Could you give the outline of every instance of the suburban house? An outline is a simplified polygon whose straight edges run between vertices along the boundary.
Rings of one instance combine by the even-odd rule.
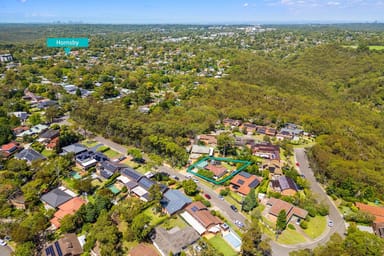
[[[83,252],[83,250],[79,241],[78,237],[73,233],[68,233],[70,234],[66,234],[61,238],[54,242],[47,245],[43,250],[42,256],[57,256],[55,255],[62,256],[80,256]]]
[[[247,134],[253,134],[257,131],[258,125],[251,123],[245,122],[247,123],[243,123],[240,127],[241,131],[245,130]]]
[[[279,214],[282,210],[285,210],[287,218],[286,217],[287,222],[297,222],[302,220],[306,218],[308,214],[309,213],[305,210],[295,206],[285,201],[278,199],[274,198],[270,198],[267,203],[267,207],[269,207],[268,212],[268,217],[272,222],[276,222]]]
[[[192,202],[192,200],[186,196],[181,192],[178,190],[169,189],[169,190],[165,192],[161,201],[161,204],[167,214],[172,215],[183,209],[185,206]]]
[[[22,160],[26,160],[28,164],[30,164],[34,161],[45,159],[45,157],[38,152],[31,148],[27,148],[29,149],[24,149],[18,153],[16,155],[15,153],[15,158],[18,159]]]
[[[230,185],[231,190],[235,191],[243,195],[247,195],[251,190],[252,189],[256,188],[261,182],[264,178],[242,171],[241,172],[235,175],[231,180],[231,187]]]
[[[124,168],[128,167],[126,165],[113,162],[109,161],[101,161],[103,162],[99,162],[96,167],[97,174],[106,179],[110,178],[114,173],[118,172]]]
[[[269,175],[271,180],[273,176],[279,176],[283,175],[282,168],[281,170],[280,162],[276,160],[268,160],[264,162],[262,166],[262,170],[268,170],[270,175]]]
[[[222,177],[228,172],[227,168],[223,166],[219,163],[208,163],[204,168],[209,171],[210,171],[214,174],[214,178],[216,179],[220,179]]]
[[[271,180],[271,186],[273,190],[282,194],[283,195],[288,196],[292,196],[296,194],[298,190],[298,188],[296,184],[290,177],[284,176],[278,176],[278,178],[274,180]]]
[[[17,137],[21,137],[28,136],[38,135],[42,133],[46,130],[48,129],[48,127],[47,125],[39,124],[37,125],[30,128],[30,129],[18,134]]]
[[[265,126],[259,126],[257,129],[257,133],[270,136],[275,136],[276,134],[276,129],[271,127]]]
[[[75,156],[76,166],[83,170],[86,170],[92,167],[97,166],[95,165],[99,162],[92,156],[94,155],[93,152],[89,151],[85,151],[81,153],[80,153]]]
[[[68,215],[72,215],[77,211],[78,211],[83,204],[86,204],[86,201],[79,197],[75,197],[62,204],[58,207],[58,211],[54,214],[54,216],[50,221],[52,225],[56,228],[60,228],[61,225],[60,222],[61,219]]]
[[[25,131],[29,130],[29,127],[24,125],[20,126],[19,126],[12,129],[13,134],[16,136],[17,136],[21,133],[25,132]]]
[[[49,142],[46,146],[46,149],[51,150],[53,150],[57,148],[59,144],[59,137],[57,137],[55,138],[50,141]]]
[[[216,216],[213,216],[207,207],[203,205],[201,201],[197,201],[190,204],[186,207],[184,212],[180,214],[183,219],[189,224],[201,235],[207,232],[216,233],[220,232],[220,226],[223,222]]]
[[[281,131],[277,133],[276,138],[279,140],[283,140],[288,139],[286,140],[291,140],[293,139],[293,135],[287,131]]]
[[[49,130],[47,130],[41,134],[40,135],[38,141],[41,143],[46,144],[48,143],[55,138],[59,136],[60,132],[59,130],[47,129]]]
[[[56,188],[47,193],[43,195],[42,194],[41,201],[43,202],[46,209],[55,209],[59,207],[59,206],[72,199],[75,195],[69,191],[62,187],[58,188]]]
[[[17,111],[19,112],[12,112],[12,116],[13,115],[20,119],[20,120],[23,124],[27,119],[29,115],[27,112]]]
[[[246,135],[244,136],[236,136],[234,137],[235,141],[235,146],[244,146],[253,147],[251,146],[255,145],[256,141],[253,137]]]
[[[355,204],[358,209],[363,212],[368,213],[374,216],[376,218],[375,219],[372,226],[375,234],[380,237],[384,238],[384,207],[369,205],[363,203],[357,202]]]
[[[142,255],[149,256],[159,256],[159,254],[155,248],[152,245],[148,244],[140,243],[140,244],[136,246],[129,251],[128,256],[144,256]]]
[[[271,160],[276,160],[280,161],[280,148],[278,145],[266,144],[255,144],[252,148],[253,155],[259,156],[259,157]]]
[[[73,153],[73,154],[77,155],[83,152],[87,151],[87,147],[83,145],[78,143],[73,143],[75,144],[72,144],[62,148],[63,152],[64,155],[69,153]]]
[[[192,145],[191,149],[190,150],[190,159],[196,159],[204,155],[213,155],[213,148],[205,146],[196,145]]]
[[[19,150],[21,149],[21,147],[19,143],[15,142],[10,142],[10,143],[2,145],[0,149],[0,153],[2,156],[7,158],[14,154]]]
[[[198,135],[197,138],[198,140],[206,145],[215,147],[217,144],[217,140],[216,135],[210,134],[200,134],[202,135]]]
[[[157,183],[153,181],[141,174],[137,172],[133,169],[129,167],[126,167],[120,171],[122,175],[126,177],[126,179],[122,179],[122,182],[126,183],[124,184],[128,189],[129,192],[132,193],[138,197],[142,200],[146,202],[150,200],[150,195],[149,191],[152,186],[156,184]],[[163,194],[167,188],[166,186],[162,185],[160,185],[160,189]]]
[[[292,137],[295,136],[299,136],[303,135],[304,131],[297,126],[296,124],[288,123],[284,126],[284,127],[280,129],[280,133],[287,133],[291,135]]]
[[[242,123],[242,121],[240,120],[238,120],[227,118],[223,120],[223,123],[225,127],[231,127],[229,128],[239,127]]]
[[[191,227],[186,227],[182,229],[176,227],[168,231],[163,228],[158,226],[154,230],[151,236],[154,246],[158,249],[162,256],[169,256],[171,252],[173,256],[174,255],[179,255],[183,251],[189,246],[196,242],[200,237],[198,233]]]

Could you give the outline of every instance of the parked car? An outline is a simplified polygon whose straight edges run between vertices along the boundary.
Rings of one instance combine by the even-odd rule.
[[[0,240],[0,246],[6,246],[7,244],[7,242],[1,239]]]
[[[221,223],[221,227],[224,229],[222,230],[226,230],[229,229],[229,225],[227,223],[223,223],[222,225]]]
[[[244,225],[241,221],[237,220],[235,220],[235,224],[240,228],[243,228],[244,226]]]
[[[224,197],[220,195],[217,197],[221,200],[224,200]]]
[[[331,227],[335,226],[334,225],[334,222],[331,220],[328,221],[328,226]]]
[[[236,206],[232,205],[230,205],[230,207],[234,212],[238,212],[238,210]]]
[[[195,178],[192,180],[197,183],[199,182],[199,180]]]
[[[211,196],[208,194],[204,194],[205,198],[210,199],[211,199]]]

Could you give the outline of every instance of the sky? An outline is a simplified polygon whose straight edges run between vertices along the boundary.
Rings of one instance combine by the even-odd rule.
[[[0,0],[0,23],[37,23],[66,22],[101,23],[124,24],[151,24],[155,23],[166,24],[205,24],[272,23],[295,23],[318,22],[322,23],[333,22],[384,22],[384,0]]]

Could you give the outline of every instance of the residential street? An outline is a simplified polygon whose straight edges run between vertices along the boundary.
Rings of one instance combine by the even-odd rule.
[[[326,203],[329,207],[329,219],[334,221],[334,226],[330,228],[328,226],[325,233],[314,241],[313,242],[305,243],[298,245],[291,246],[278,244],[272,241],[271,244],[273,255],[280,256],[288,256],[291,251],[308,248],[308,249],[312,249],[318,246],[318,245],[326,243],[332,235],[336,232],[343,236],[346,230],[345,227],[345,223],[343,218],[340,214],[337,208],[317,181],[310,167],[304,148],[295,148],[295,158],[299,165],[299,170],[305,177],[310,183],[310,187],[312,192],[318,195],[318,200]]]

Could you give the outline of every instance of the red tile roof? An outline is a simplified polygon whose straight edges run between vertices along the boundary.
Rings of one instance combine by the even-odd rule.
[[[250,175],[242,175],[242,172],[234,176],[231,180],[231,184],[235,185],[239,187],[236,191],[244,195],[247,195],[251,190],[251,189],[250,185],[255,182],[259,181],[259,183],[261,182],[263,178],[258,176],[249,174]],[[258,185],[257,183],[256,187]]]
[[[213,216],[211,212],[199,201],[197,201],[190,204],[186,207],[186,211],[192,216],[201,224],[206,228],[207,228],[212,225],[222,224],[223,223],[217,216]]]
[[[10,142],[10,143],[2,145],[1,148],[2,151],[9,151],[15,148],[17,148],[18,145],[14,142]]]
[[[379,223],[380,222],[384,222],[384,207],[374,206],[369,205],[358,202],[355,203],[355,204],[358,209],[363,212],[369,213],[375,216],[375,222]]]
[[[61,227],[60,226],[60,221],[64,216],[73,214],[78,210],[79,210],[82,205],[86,203],[83,199],[79,197],[76,197],[59,206],[59,210],[54,214],[54,218],[49,221],[57,228]]]

